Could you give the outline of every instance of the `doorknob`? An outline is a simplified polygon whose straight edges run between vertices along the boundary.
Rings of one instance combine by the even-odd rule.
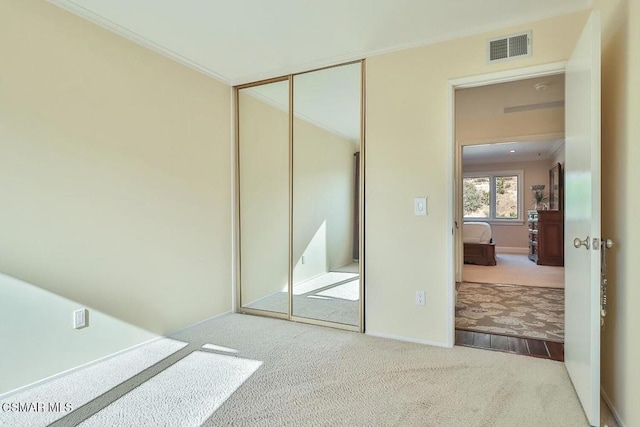
[[[579,248],[582,246],[584,246],[588,251],[590,248],[590,240],[588,235],[587,238],[584,240],[579,239],[581,238],[575,238],[573,244],[574,242],[574,247],[578,249]]]
[[[614,243],[611,239],[603,239],[603,242],[607,249],[609,249],[613,247]]]

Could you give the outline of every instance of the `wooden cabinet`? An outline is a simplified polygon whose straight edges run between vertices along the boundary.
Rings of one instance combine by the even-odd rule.
[[[539,265],[564,266],[564,222],[563,211],[557,210],[529,210],[528,215],[529,241],[529,258]]]

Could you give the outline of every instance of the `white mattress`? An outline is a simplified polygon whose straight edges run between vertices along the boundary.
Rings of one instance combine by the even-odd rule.
[[[492,233],[491,225],[487,223],[483,222],[463,222],[463,243],[491,243]]]

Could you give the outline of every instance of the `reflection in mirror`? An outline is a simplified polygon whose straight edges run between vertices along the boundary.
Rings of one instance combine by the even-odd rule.
[[[358,326],[359,322],[360,283],[359,278],[359,221],[359,164],[361,117],[361,63],[355,63],[294,76],[293,183],[293,316]]]
[[[288,111],[289,85],[287,80],[238,90],[239,197],[240,207],[240,299],[242,307],[288,314],[289,228],[289,115]]]

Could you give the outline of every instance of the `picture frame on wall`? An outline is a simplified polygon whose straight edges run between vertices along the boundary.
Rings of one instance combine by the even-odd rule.
[[[549,210],[562,210],[563,194],[562,196],[563,188],[562,165],[559,163],[549,170],[549,182],[550,186],[549,193]]]

